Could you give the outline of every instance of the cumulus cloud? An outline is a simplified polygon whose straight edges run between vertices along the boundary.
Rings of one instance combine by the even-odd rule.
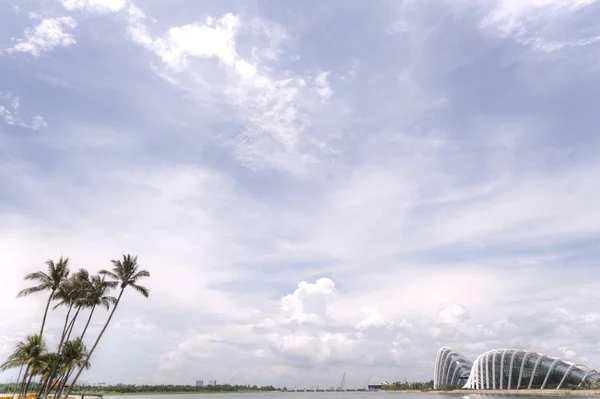
[[[466,308],[462,303],[456,303],[440,311],[437,316],[436,323],[440,324],[445,325],[455,326],[463,323],[470,318],[470,314]]]
[[[163,39],[159,39],[153,43],[154,50],[167,65],[175,70],[180,71],[189,67],[188,57],[210,58],[214,57],[225,64],[234,67],[243,75],[252,75],[251,65],[242,66],[243,60],[236,61],[237,56],[235,45],[235,37],[240,25],[239,18],[229,13],[217,20],[209,17],[205,24],[187,25],[169,29],[167,37]]]
[[[307,322],[319,322],[324,321],[329,317],[332,311],[328,303],[335,297],[335,284],[329,278],[321,278],[313,284],[304,281],[300,283],[294,293],[286,296],[282,299],[282,311],[284,316],[290,321]]]

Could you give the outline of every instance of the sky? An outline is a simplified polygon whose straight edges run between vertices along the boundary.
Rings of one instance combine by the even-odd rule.
[[[0,359],[6,358],[18,340],[39,330],[45,296],[15,299],[26,273],[45,269],[44,261],[68,255],[72,269],[86,268],[94,273],[125,253],[137,254],[141,267],[150,271],[148,300],[128,289],[81,382],[194,384],[197,380],[294,387],[337,386],[345,372],[347,387],[361,387],[370,381],[431,380],[437,348],[448,345],[473,360],[481,352],[501,348],[529,349],[600,368],[600,285],[597,262],[600,256],[599,158],[600,50],[600,0],[334,0],[330,1],[190,0],[0,0]],[[55,346],[66,308],[51,311],[46,334],[49,347]],[[102,310],[93,321],[87,336],[93,339],[108,316]],[[15,377],[18,369],[0,374],[0,383]]]

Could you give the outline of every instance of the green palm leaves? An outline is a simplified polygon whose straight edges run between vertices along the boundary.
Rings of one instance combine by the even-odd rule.
[[[40,338],[42,337],[51,300],[52,300],[56,292],[66,280],[69,274],[68,262],[68,258],[61,257],[57,263],[51,260],[46,261],[47,268],[47,272],[40,271],[28,274],[25,277],[26,280],[37,281],[39,285],[27,288],[19,292],[18,297],[26,296],[40,292],[50,291],[41,326],[40,333]]]
[[[123,255],[122,260],[112,260],[113,267],[111,271],[105,270],[101,270],[99,274],[110,279],[108,284],[112,287],[120,287],[120,291],[109,316],[97,339],[89,353],[86,360],[88,360],[96,348],[108,326],[120,302],[125,289],[130,287],[147,298],[149,295],[149,290],[145,287],[139,285],[139,281],[144,278],[150,277],[150,273],[145,270],[140,270],[137,260],[137,256],[133,257],[130,255]],[[68,397],[73,387],[86,366],[82,365],[69,388],[65,396]]]
[[[136,256],[123,255],[121,260],[111,260],[113,267],[109,270],[102,270],[96,275],[92,275],[83,268],[71,274],[69,267],[69,259],[61,257],[57,262],[50,260],[46,261],[46,270],[27,274],[24,279],[38,283],[20,291],[17,298],[43,292],[47,293],[46,305],[39,334],[27,336],[25,340],[17,343],[13,352],[4,363],[0,364],[0,370],[20,367],[25,373],[19,372],[20,395],[26,395],[33,377],[40,376],[40,389],[37,396],[46,399],[52,390],[56,399],[61,397],[65,387],[70,387],[64,396],[68,397],[77,380],[84,370],[90,367],[90,358],[97,347],[113,316],[126,288],[130,287],[145,297],[149,297],[149,290],[140,284],[140,280],[151,276],[148,271],[140,269]],[[48,352],[43,339],[43,335],[50,307],[54,303],[53,310],[66,309],[59,342],[55,352]],[[98,307],[111,312],[89,352],[84,342],[84,338]],[[76,328],[78,317],[89,312],[82,328]],[[114,297],[110,292],[118,288],[118,296]]]
[[[42,365],[42,356],[46,351],[46,347],[40,334],[27,336],[25,340],[18,342],[13,353],[9,357],[0,367],[1,370],[5,370],[16,367],[25,367],[25,372],[21,384],[20,393],[24,396],[28,389],[32,379],[36,372]]]

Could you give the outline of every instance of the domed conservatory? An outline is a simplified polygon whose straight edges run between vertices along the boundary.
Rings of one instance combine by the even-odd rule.
[[[437,353],[434,369],[434,388],[454,386],[458,388],[484,390],[533,389],[558,389],[570,387],[578,387],[594,384],[600,380],[600,376],[597,371],[582,365],[532,351],[513,349],[499,349],[486,352],[478,356],[473,362],[451,348],[443,347]]]

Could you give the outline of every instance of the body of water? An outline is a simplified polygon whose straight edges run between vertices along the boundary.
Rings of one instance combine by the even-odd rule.
[[[184,394],[162,395],[136,395],[134,399],[240,399],[463,399],[464,395],[472,399],[494,396],[504,399],[523,399],[524,395],[519,396],[507,394],[498,395],[469,393],[468,391],[464,393],[438,393],[416,392],[412,393],[392,392],[385,392],[379,391],[377,392],[271,392],[241,393],[201,394]],[[104,396],[104,399],[124,399],[124,396]],[[569,398],[585,398],[589,399],[590,395],[582,396],[569,396]]]

